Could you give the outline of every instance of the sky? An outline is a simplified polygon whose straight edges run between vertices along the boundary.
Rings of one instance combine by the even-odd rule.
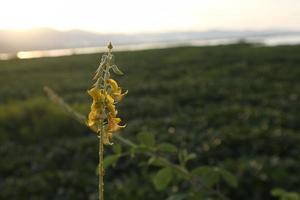
[[[279,29],[300,30],[300,0],[0,0],[0,29],[27,29],[43,27],[55,28],[60,30],[79,29],[104,33],[141,33],[158,32],[181,31],[228,30],[248,30]]]

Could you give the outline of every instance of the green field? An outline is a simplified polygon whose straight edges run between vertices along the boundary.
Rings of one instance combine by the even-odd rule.
[[[222,192],[231,199],[244,200],[262,200],[271,199],[270,192],[273,188],[278,187],[300,193],[300,46],[264,47],[246,44],[206,47],[187,47],[114,53],[118,65],[126,75],[117,78],[124,89],[128,89],[129,93],[119,106],[120,115],[127,124],[127,128],[121,133],[123,137],[133,140],[139,132],[148,132],[154,134],[159,142],[167,142],[196,153],[198,158],[189,163],[189,167],[199,165],[211,165],[223,167],[237,176],[239,183],[238,188],[234,189],[224,184],[220,185]],[[102,55],[94,54],[54,58],[0,61],[0,199],[27,200],[68,200],[97,199],[98,180],[95,173],[98,160],[98,141],[95,135],[70,117],[48,99],[43,91],[43,86],[47,85],[51,87],[78,111],[88,114],[91,100],[86,91],[94,83],[91,79]],[[132,159],[120,159],[115,168],[108,168],[106,176],[105,194],[107,200],[142,200],[165,199],[169,194],[185,188],[184,184],[177,186],[171,186],[165,191],[156,191],[151,181],[155,169],[141,164],[144,158],[140,156]],[[108,146],[106,154],[110,154],[112,149]]]

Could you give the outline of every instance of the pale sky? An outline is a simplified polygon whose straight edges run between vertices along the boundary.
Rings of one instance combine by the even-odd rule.
[[[275,28],[300,30],[300,0],[0,0],[0,29],[25,29],[43,27],[48,27],[61,30],[76,29],[80,29],[105,33],[137,33],[154,32],[177,31],[198,31],[216,29],[243,29],[270,29]]]

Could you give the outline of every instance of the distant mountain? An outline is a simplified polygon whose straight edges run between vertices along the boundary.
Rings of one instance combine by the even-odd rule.
[[[221,31],[217,30],[200,32],[174,32],[164,33],[142,34],[134,34],[130,35],[122,34],[103,34],[90,32],[79,30],[62,31],[46,28],[42,28],[38,29],[35,29],[23,31],[7,30],[0,30],[0,53],[14,53],[18,51],[31,50],[43,50],[52,49],[73,48],[97,46],[102,46],[106,45],[108,41],[112,41],[116,44],[133,44],[142,43],[165,42],[182,42],[194,40],[203,40],[229,38],[244,39],[250,37],[264,37],[280,35],[300,35],[300,32],[292,31],[271,30],[263,31]]]
[[[16,31],[8,30],[0,31],[0,52],[16,52],[22,50],[37,50],[54,49],[67,48],[82,47],[96,45],[103,45],[107,40],[107,36],[78,30],[74,30],[65,32],[49,29],[44,28],[42,29],[37,29],[25,31]]]

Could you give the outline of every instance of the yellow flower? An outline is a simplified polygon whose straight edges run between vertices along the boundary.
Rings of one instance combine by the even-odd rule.
[[[127,125],[120,126],[119,124],[121,121],[121,119],[113,116],[111,115],[109,115],[108,118],[108,124],[107,129],[108,133],[111,133],[116,132],[122,128],[123,128]]]
[[[88,94],[94,99],[92,100],[99,102],[99,101],[103,101],[105,99],[105,95],[104,95],[102,90],[99,89],[94,87],[95,88],[93,88],[89,90],[88,89]]]
[[[107,102],[106,100],[106,105],[110,115],[114,116],[114,118],[117,114],[118,113],[116,109],[114,104],[113,103],[113,102],[108,100]]]
[[[93,110],[89,113],[88,118],[87,126],[88,125],[90,127],[96,126],[97,124],[97,122],[99,122],[101,114],[96,111],[93,111]]]
[[[122,94],[122,90],[118,85],[116,81],[112,79],[108,79],[108,82],[111,88],[112,92],[111,94],[114,100],[117,101],[121,101],[124,95],[125,95],[129,92],[127,91]]]
[[[93,102],[91,106],[91,110],[88,116],[88,120],[87,124],[90,128],[91,127],[97,126],[100,121],[102,116],[103,108],[102,103],[105,98],[105,96],[101,90],[96,88],[91,88],[93,89],[88,90],[88,94],[93,98]]]
[[[113,104],[114,103],[114,99],[108,94],[105,95],[105,96],[108,103]]]

